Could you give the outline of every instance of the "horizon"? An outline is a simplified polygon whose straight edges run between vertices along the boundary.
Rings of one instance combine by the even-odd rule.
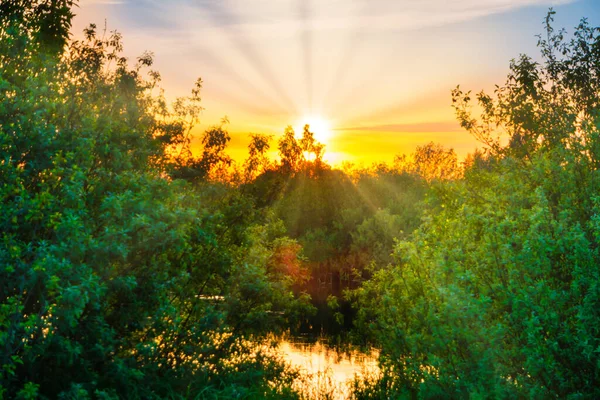
[[[592,25],[600,21],[600,4],[591,0],[492,0],[477,2],[462,0],[449,4],[436,0],[416,4],[383,0],[345,3],[340,1],[286,0],[275,4],[262,0],[251,0],[253,8],[237,0],[215,2],[177,0],[167,4],[154,1],[89,0],[79,3],[72,30],[74,38],[80,38],[83,28],[91,23],[122,33],[126,56],[133,60],[147,50],[154,54],[154,69],[160,72],[167,100],[188,95],[197,77],[203,79],[202,102],[204,110],[194,133],[193,148],[198,148],[198,138],[207,127],[217,124],[226,115],[231,122],[227,127],[232,137],[227,152],[238,162],[246,157],[250,134],[273,134],[271,157],[276,154],[276,141],[289,124],[297,131],[306,122],[325,145],[325,161],[337,166],[346,161],[365,164],[391,161],[395,155],[411,153],[418,146],[434,142],[453,149],[461,159],[479,147],[477,140],[461,128],[451,106],[451,90],[459,85],[466,90],[493,92],[494,85],[505,82],[510,60],[524,54],[539,59],[536,34],[542,33],[542,22],[550,6],[557,12],[554,26],[566,28],[568,35],[585,15]]]

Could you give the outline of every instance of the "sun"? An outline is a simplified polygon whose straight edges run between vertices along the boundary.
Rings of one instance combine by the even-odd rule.
[[[302,134],[305,125],[310,125],[310,131],[314,133],[314,136],[317,141],[323,144],[328,145],[332,137],[332,133],[331,129],[330,124],[327,120],[321,117],[317,116],[306,116],[301,118],[298,123],[294,127],[294,131],[299,138]]]

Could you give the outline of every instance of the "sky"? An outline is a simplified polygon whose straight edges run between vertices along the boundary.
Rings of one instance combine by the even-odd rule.
[[[450,91],[458,85],[467,90],[492,92],[495,85],[505,82],[510,60],[524,53],[538,58],[536,34],[542,33],[542,22],[550,6],[557,12],[555,25],[571,32],[583,16],[593,25],[600,26],[600,0],[154,0],[80,0],[73,26],[73,37],[79,38],[84,27],[91,23],[122,33],[126,56],[133,59],[148,50],[154,54],[154,69],[160,72],[166,97],[171,100],[189,94],[197,77],[203,80],[201,124],[193,132],[198,138],[205,129],[227,116],[232,137],[229,152],[237,161],[244,159],[251,132],[273,135],[272,149],[276,150],[276,141],[288,124],[298,129],[307,121],[326,147],[325,159],[335,165],[347,160],[354,163],[389,162],[398,154],[408,154],[418,146],[432,141],[453,148],[461,158],[481,146],[456,123]]]

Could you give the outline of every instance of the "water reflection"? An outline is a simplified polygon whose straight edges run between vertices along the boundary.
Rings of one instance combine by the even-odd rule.
[[[334,398],[345,399],[349,397],[349,383],[357,376],[362,376],[366,374],[378,374],[377,360],[378,354],[377,350],[372,350],[367,353],[355,348],[341,348],[329,345],[325,339],[312,340],[305,337],[289,337],[280,341],[278,348],[280,352],[290,364],[301,369],[305,375],[306,381],[311,387],[312,397],[318,398],[327,393]]]

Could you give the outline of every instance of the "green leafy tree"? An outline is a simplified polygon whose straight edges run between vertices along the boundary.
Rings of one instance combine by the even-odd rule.
[[[71,1],[2,1],[0,16],[0,281],[0,398],[210,398],[225,397],[266,398],[295,397],[290,388],[294,375],[278,359],[256,348],[265,329],[275,329],[305,309],[306,300],[294,298],[291,279],[269,269],[282,240],[281,224],[274,220],[258,220],[248,199],[221,186],[188,185],[185,180],[173,179],[179,164],[177,149],[189,142],[190,127],[198,110],[200,80],[186,106],[178,102],[172,110],[157,91],[158,74],[147,70],[153,59],[146,53],[132,67],[122,55],[121,35],[113,33],[100,37],[93,25],[86,29],[84,41],[68,41]],[[222,128],[214,128],[203,137],[202,172],[229,161],[222,153],[229,137]]]
[[[597,398],[600,370],[595,353],[600,345],[598,309],[600,302],[600,275],[598,255],[598,176],[596,172],[600,119],[597,96],[600,91],[600,30],[582,21],[569,40],[563,31],[555,32],[551,26],[553,11],[546,17],[546,35],[539,43],[544,63],[537,63],[525,55],[511,63],[507,84],[497,88],[494,97],[481,93],[476,97],[483,113],[475,119],[470,112],[471,96],[458,89],[452,94],[458,117],[462,125],[487,145],[486,153],[474,156],[463,180],[445,183],[432,197],[422,224],[410,240],[400,242],[395,249],[395,267],[380,271],[357,293],[363,325],[382,348],[381,363],[385,377],[359,389],[362,396],[396,397],[557,398]]]

